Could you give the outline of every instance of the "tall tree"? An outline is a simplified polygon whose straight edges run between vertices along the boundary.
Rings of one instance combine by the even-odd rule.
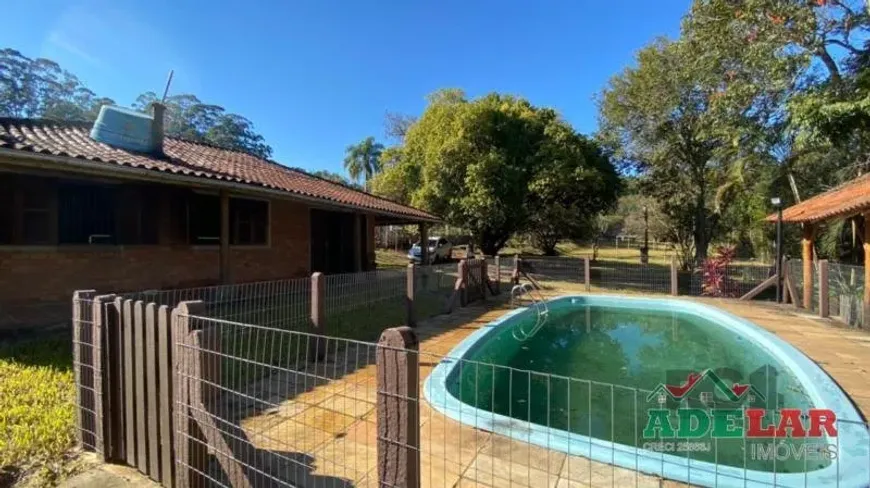
[[[369,188],[369,183],[373,176],[379,172],[381,168],[381,155],[384,150],[384,146],[376,142],[373,136],[369,136],[357,144],[351,145],[346,148],[346,155],[344,161],[344,166],[353,182],[358,182],[361,176],[364,180],[366,188]]]
[[[81,83],[79,79],[50,60],[41,58],[33,59],[26,57],[14,49],[0,49],[0,116],[42,118],[71,121],[91,121],[95,119],[102,105],[115,103],[110,99],[98,97]]]
[[[542,165],[529,183],[528,205],[529,209],[529,230],[536,246],[547,255],[556,255],[556,244],[563,239],[588,237],[592,226],[591,218],[610,208],[616,201],[621,185],[614,167],[598,146],[576,132],[565,123],[552,123],[545,132],[545,138],[539,150]]]
[[[696,0],[683,25],[683,38],[704,47],[696,51],[698,61],[717,68],[722,89],[716,105],[726,107],[738,100],[757,114],[755,145],[741,140],[741,150],[751,153],[755,163],[766,162],[753,168],[746,164],[733,165],[732,181],[743,185],[727,198],[742,198],[741,210],[754,210],[731,215],[728,222],[741,236],[736,242],[758,241],[759,230],[749,223],[770,208],[759,204],[757,197],[775,194],[793,202],[788,178],[793,178],[805,198],[870,170],[870,76],[866,75],[868,52],[866,41],[870,25],[870,17],[860,0],[799,1],[793,0]],[[822,229],[820,252],[834,258],[843,225],[839,223]],[[751,176],[741,175],[742,168],[749,168]],[[755,97],[752,104],[746,104],[747,95]],[[766,181],[766,189],[758,185]]]
[[[863,137],[856,137],[852,129],[861,127],[868,120],[866,94],[856,76],[867,52],[864,44],[870,25],[870,18],[859,0],[826,0],[820,1],[784,0],[696,0],[683,25],[683,38],[703,47],[695,50],[697,60],[716,69],[722,86],[716,104],[725,108],[736,101],[754,112],[767,142],[757,154],[769,157],[786,171],[800,173],[803,165],[813,167],[806,189],[813,193],[842,177],[853,177],[856,171],[840,171],[857,166],[848,154],[866,154],[866,148],[860,147]],[[830,151],[851,144],[847,154],[838,154],[839,168],[830,168]]]
[[[487,254],[495,254],[515,232],[536,231],[550,243],[557,233],[566,238],[572,231],[558,224],[582,222],[589,218],[585,213],[595,211],[610,201],[608,195],[614,195],[615,170],[594,145],[575,133],[553,110],[534,107],[526,100],[495,94],[470,101],[457,89],[438,91],[428,97],[429,104],[419,120],[412,125],[400,150],[394,154],[394,163],[376,178],[375,191],[421,207],[443,216],[449,224],[468,229],[476,246]],[[531,219],[533,215],[547,215],[553,219]]]
[[[245,152],[268,159],[272,153],[271,147],[265,143],[263,136],[256,132],[252,122],[239,114],[227,113],[223,107],[217,105],[203,103],[193,94],[180,94],[168,97],[164,102],[166,106],[165,130],[169,135],[199,142],[214,144],[229,149]],[[138,97],[132,106],[139,110],[148,111],[151,104],[159,100],[155,92],[145,92]]]
[[[56,62],[43,58],[30,59],[14,49],[0,49],[0,116],[34,118],[46,118],[55,120],[92,122],[96,119],[102,106],[116,103],[111,99],[99,96],[85,86],[76,76],[60,67]],[[181,137],[200,142],[205,142],[267,158],[271,156],[272,150],[255,130],[251,121],[239,115],[225,112],[224,108],[217,105],[203,103],[195,95],[183,94],[170,97],[166,100],[167,110],[166,132],[172,136]],[[154,92],[146,92],[139,96],[133,104],[136,109],[147,111],[150,104],[159,99]]]
[[[724,183],[726,174],[723,161],[716,159],[716,150],[722,146],[722,141],[716,131],[715,114],[708,110],[715,88],[698,78],[691,50],[683,43],[660,39],[639,52],[635,66],[628,68],[612,79],[599,100],[601,138],[622,162],[634,167],[646,176],[645,193],[656,198],[665,213],[674,216],[675,221],[687,225],[685,214],[692,214],[691,227],[696,261],[700,263],[706,258],[708,246],[712,239],[721,210],[715,204],[716,189]]]

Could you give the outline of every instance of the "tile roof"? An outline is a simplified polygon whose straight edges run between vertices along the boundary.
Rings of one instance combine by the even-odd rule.
[[[238,183],[261,188],[283,191],[302,196],[345,205],[417,220],[438,221],[437,217],[426,212],[335,183],[277,163],[241,152],[166,136],[164,143],[164,158],[123,150],[92,140],[89,136],[92,124],[50,121],[39,119],[0,118],[0,148],[54,156],[65,156],[95,162]]]
[[[783,222],[818,222],[834,218],[850,216],[870,209],[870,173],[846,183],[783,210]],[[772,213],[766,220],[771,221],[776,221],[777,215]]]

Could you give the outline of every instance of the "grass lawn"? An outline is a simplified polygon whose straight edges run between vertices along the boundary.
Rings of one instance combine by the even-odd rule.
[[[67,453],[74,445],[75,399],[71,352],[71,341],[66,336],[13,343],[0,343],[0,441],[0,487],[27,474],[29,484],[42,485],[52,485],[66,473],[69,457]]]
[[[398,251],[383,249],[376,249],[376,263],[379,268],[388,268],[407,267],[409,263],[407,252]]]
[[[631,262],[639,262],[640,258],[640,250],[636,247],[624,247],[616,248],[611,245],[607,247],[600,247],[598,251],[598,258],[608,260],[617,260]],[[592,256],[593,252],[592,248],[587,246],[579,246],[570,242],[564,242],[556,245],[556,250],[559,256],[576,257],[581,257]],[[506,247],[499,251],[500,254],[505,255],[521,254],[528,255],[542,255],[541,251],[529,246],[516,248]],[[662,249],[652,248],[649,253],[651,261],[669,262],[673,253],[674,252]]]
[[[376,249],[376,263],[379,268],[406,267],[409,263],[406,251],[397,251],[385,249]],[[603,247],[598,250],[599,259],[616,260],[621,260],[633,262],[639,262],[640,252],[638,248],[622,248],[616,249],[612,247],[605,248]],[[558,256],[583,257],[592,255],[592,247],[581,247],[569,242],[557,244]],[[500,250],[499,254],[503,256],[511,256],[515,254],[536,255],[543,254],[540,250],[528,246],[519,248],[506,247]],[[670,262],[671,253],[664,250],[650,249],[650,257],[652,261]],[[465,249],[454,248],[454,260],[464,257]]]

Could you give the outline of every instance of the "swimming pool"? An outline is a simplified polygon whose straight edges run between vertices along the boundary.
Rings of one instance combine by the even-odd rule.
[[[858,412],[840,388],[819,367],[792,346],[754,324],[710,306],[691,301],[610,296],[567,296],[548,301],[549,311],[543,327],[535,331],[536,309],[517,309],[470,335],[439,363],[424,385],[425,397],[435,409],[463,423],[552,449],[668,478],[707,486],[808,486],[868,486],[870,482],[870,438]],[[758,427],[780,419],[771,412],[799,408],[805,419],[809,408],[830,409],[837,417],[837,436],[822,428],[822,437],[802,439],[723,437],[716,416],[710,417],[711,429],[698,431],[701,414],[737,412],[729,421],[731,426],[748,429],[743,417],[747,410],[765,409]],[[685,430],[669,435],[665,427],[691,407],[697,411]],[[671,413],[656,425],[652,411]],[[698,380],[689,380],[689,373],[702,373]],[[692,384],[686,393],[675,387]]]

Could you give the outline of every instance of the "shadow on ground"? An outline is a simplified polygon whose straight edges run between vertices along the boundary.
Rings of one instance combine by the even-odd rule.
[[[371,370],[376,361],[377,344],[331,338],[326,344],[300,344],[299,339],[309,337],[292,331],[260,330],[251,350],[236,345],[232,349],[235,358],[221,362],[221,369],[232,371],[256,367],[254,376],[245,375],[243,384],[223,375],[220,397],[208,405],[206,418],[199,416],[200,433],[195,435],[200,446],[208,445],[208,461],[203,467],[209,477],[226,486],[232,485],[232,478],[242,473],[252,486],[347,487],[374,484],[376,457],[357,466],[349,461],[342,467],[342,456],[318,456],[318,452],[330,448],[329,444],[350,435],[355,426],[367,422],[374,427],[374,420],[369,417],[376,404],[376,388],[365,393],[355,388],[370,384],[378,378]],[[487,303],[476,303],[435,321],[423,323],[418,329],[421,340],[462,328],[502,303],[501,299],[488,298]],[[341,409],[335,410],[324,396],[344,397]],[[377,442],[374,436],[361,442],[365,447],[374,450]],[[201,432],[209,432],[220,437],[217,442],[207,439]],[[364,405],[366,413],[349,413],[347,409],[355,410]],[[269,351],[268,358],[261,357],[256,350]],[[419,365],[424,368],[436,365],[428,362]],[[314,361],[319,349],[324,356]],[[341,419],[349,420],[347,424],[340,423]]]

